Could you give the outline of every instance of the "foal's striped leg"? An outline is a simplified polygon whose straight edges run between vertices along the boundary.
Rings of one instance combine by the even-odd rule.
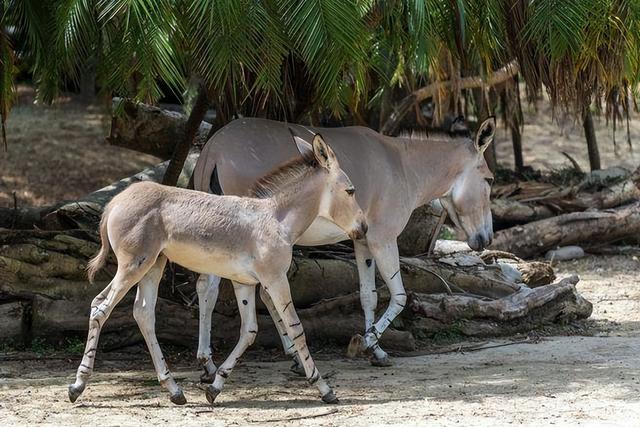
[[[290,368],[291,371],[299,375],[304,376],[306,375],[303,367],[298,357],[293,344],[283,324],[283,321],[280,317],[275,307],[273,302],[262,286],[260,286],[260,297],[267,308],[271,317],[274,322],[283,346],[283,348],[286,354],[293,358],[294,363]]]
[[[317,386],[325,403],[335,403],[339,402],[332,390],[321,376],[310,354],[306,341],[303,327],[299,319],[292,301],[289,284],[286,275],[278,279],[262,281],[261,282],[265,291],[270,297],[282,321],[284,327],[293,344],[292,345],[300,361],[304,368],[309,383]]]
[[[92,374],[96,355],[99,337],[101,330],[112,311],[115,306],[126,294],[133,284],[124,284],[121,277],[117,273],[112,281],[99,295],[95,297],[91,304],[91,310],[89,322],[89,329],[87,341],[83,357],[77,371],[75,383],[68,387],[68,394],[69,398],[72,403],[81,395],[85,388],[89,378]]]
[[[360,284],[360,297],[365,319],[365,335],[370,330],[374,323],[375,319],[375,311],[378,299],[375,278],[375,270],[376,264],[373,255],[365,243],[354,241],[354,249],[359,276]],[[369,349],[372,354],[371,363],[375,366],[390,366],[391,362],[386,352],[380,347],[377,342]]]
[[[207,387],[206,392],[207,401],[212,404],[222,389],[227,378],[230,374],[237,363],[238,360],[246,350],[254,341],[257,334],[258,327],[255,306],[255,285],[244,285],[233,281],[234,290],[238,306],[241,319],[241,331],[239,340],[234,349],[220,367],[217,369],[213,383]]]
[[[168,390],[170,394],[170,399],[174,404],[181,405],[186,404],[186,399],[181,389],[176,383],[171,374],[163,355],[155,333],[155,310],[158,294],[158,288],[167,260],[164,255],[160,255],[154,265],[139,282],[133,312],[134,317],[144,338],[150,353],[160,384]]]
[[[211,330],[212,314],[218,297],[220,280],[220,276],[200,274],[196,286],[198,298],[199,312],[199,342],[197,356],[198,360],[203,367],[204,371],[200,378],[201,382],[206,383],[212,383],[217,369],[212,359],[211,344]]]
[[[88,337],[82,361],[77,371],[75,383],[68,387],[68,394],[71,402],[75,402],[85,389],[88,379],[92,374],[99,337],[102,328],[113,310],[126,294],[145,274],[155,262],[158,252],[134,255],[115,252],[118,259],[118,269],[111,283],[93,300],[90,316]]]

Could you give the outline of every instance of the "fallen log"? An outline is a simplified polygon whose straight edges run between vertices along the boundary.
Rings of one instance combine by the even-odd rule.
[[[41,229],[46,228],[45,218],[51,213],[60,207],[63,204],[56,204],[58,205],[39,207],[20,207],[10,208],[0,207],[0,228],[17,229],[30,229],[36,227]]]
[[[523,288],[509,296],[494,300],[486,300],[460,295],[429,295],[412,293],[409,302],[410,309],[417,317],[413,326],[433,334],[446,330],[466,336],[480,337],[487,336],[495,336],[525,332],[549,323],[566,323],[574,320],[588,318],[592,312],[592,304],[580,295],[575,287],[579,280],[577,276],[571,276],[555,283],[533,289]]]
[[[569,187],[562,187],[547,183],[531,181],[520,182],[504,185],[496,185],[492,191],[492,213],[494,221],[498,226],[508,226],[516,224],[522,224],[566,213],[585,211],[589,209],[596,209],[600,210],[613,208],[636,201],[640,199],[640,167],[628,177],[628,178],[594,192],[585,189],[592,181],[589,176],[580,184]]]
[[[432,246],[435,242],[443,221],[444,210],[439,203],[432,203],[418,208],[412,214],[407,225],[397,240],[399,252],[403,256],[414,256],[427,254],[433,250]]]
[[[554,216],[554,211],[549,207],[545,205],[535,205],[504,198],[500,198],[491,200],[491,210],[494,222],[497,226],[520,224],[526,223]]]
[[[549,250],[559,246],[565,246],[583,243],[591,244],[595,242],[604,243],[626,238],[637,238],[640,232],[640,202],[635,202],[618,208],[600,211],[588,211],[571,213],[512,227],[495,233],[493,242],[490,248],[512,253],[522,258],[528,258],[545,253]]]
[[[51,231],[35,230],[0,230],[0,292],[16,298],[30,298],[34,293],[56,299],[67,299],[88,303],[109,281],[116,268],[114,256],[110,256],[107,267],[98,274],[98,285],[90,285],[86,279],[85,268],[87,261],[99,250],[99,239],[96,233],[83,230]],[[402,275],[407,288],[418,292],[429,293],[447,292],[448,287],[457,292],[466,292],[489,297],[498,297],[507,295],[519,289],[520,285],[509,280],[499,265],[485,264],[480,258],[467,255],[458,257],[450,255],[439,259],[402,258]],[[298,308],[308,307],[324,298],[348,294],[358,290],[358,277],[354,259],[312,259],[295,255],[289,274],[293,297]],[[223,289],[220,296],[221,302],[228,301],[230,306],[235,307],[235,299],[230,289]],[[378,276],[377,282],[380,287],[385,286]]]
[[[28,331],[29,338],[39,337],[54,340],[72,336],[84,337],[88,326],[90,305],[76,301],[62,300],[35,295],[28,305],[24,302],[0,304],[0,313],[21,315],[27,306],[30,313],[31,324]],[[197,307],[179,304],[159,297],[156,310],[156,333],[160,341],[193,349],[198,345],[198,318]],[[363,317],[358,310],[343,314],[327,313],[319,318],[316,314],[303,309],[298,311],[299,316],[305,327],[305,334],[310,341],[332,342],[336,344],[347,344],[352,333],[361,329],[363,324]],[[108,350],[120,348],[143,342],[143,338],[132,314],[133,294],[125,298],[114,310],[106,323],[101,335],[100,348]],[[239,336],[240,322],[238,316],[227,316],[214,312],[212,320],[212,339],[215,346],[227,350],[234,346]],[[259,314],[258,319],[259,333],[255,344],[272,348],[281,346],[279,336],[272,320],[267,314]],[[415,349],[415,340],[410,332],[390,329],[381,342],[390,349],[409,351]],[[21,316],[0,327],[0,339],[17,337],[10,332],[15,331],[27,333]],[[338,322],[341,327],[330,327]]]
[[[173,152],[176,142],[182,140],[185,135],[187,117],[181,113],[167,110],[141,103],[137,103],[119,98],[114,98],[112,103],[115,114],[112,116],[111,129],[106,141],[110,144],[153,155],[162,159],[169,159]],[[212,128],[210,123],[202,122],[195,137],[194,145],[201,147],[207,140]]]

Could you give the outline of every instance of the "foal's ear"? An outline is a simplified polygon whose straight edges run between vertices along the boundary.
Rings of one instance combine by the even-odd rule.
[[[329,169],[334,162],[336,158],[335,154],[331,148],[327,145],[320,134],[315,134],[312,144],[313,146],[314,155],[320,166]]]
[[[475,147],[481,155],[487,148],[493,140],[494,138],[496,126],[496,121],[495,116],[491,116],[482,122],[479,127],[476,134],[475,141]]]

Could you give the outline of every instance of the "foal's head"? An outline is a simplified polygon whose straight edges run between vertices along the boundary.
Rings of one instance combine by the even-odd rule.
[[[480,250],[487,246],[491,243],[493,236],[492,218],[490,206],[490,192],[493,181],[493,176],[484,158],[484,152],[493,140],[496,126],[495,117],[490,117],[480,125],[473,141],[469,141],[470,149],[469,158],[461,160],[466,162],[463,170],[457,177],[449,192],[441,200],[454,224],[465,232],[469,246],[475,250]]]
[[[321,188],[313,189],[320,192],[320,199],[317,216],[330,220],[343,230],[353,240],[364,238],[367,230],[367,226],[364,214],[356,200],[355,195],[356,190],[348,176],[341,168],[334,152],[325,142],[319,134],[315,135],[311,144],[292,134],[293,138],[302,157],[294,160],[282,166],[275,171],[259,180],[253,187],[252,194],[258,197],[270,197],[288,182],[302,179],[310,174],[316,174],[321,178],[315,183],[320,182]]]

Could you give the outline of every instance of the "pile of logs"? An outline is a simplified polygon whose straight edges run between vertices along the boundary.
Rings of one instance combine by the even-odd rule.
[[[402,317],[383,337],[383,343],[393,350],[413,350],[418,340],[452,328],[463,336],[494,336],[526,331],[550,323],[565,322],[588,317],[591,313],[591,304],[578,294],[575,287],[579,279],[575,276],[556,281],[549,264],[526,262],[499,252],[484,253],[482,257],[469,252],[452,254],[436,247],[436,258],[402,258],[402,274],[409,293],[409,304]],[[54,231],[30,230],[3,230],[0,234],[0,313],[0,339],[12,338],[27,341],[35,337],[53,338],[74,335],[83,336],[87,329],[90,302],[108,282],[110,273],[115,272],[115,265],[110,264],[94,286],[87,282],[84,270],[87,260],[99,249],[98,238],[94,231],[76,230]],[[289,275],[293,297],[311,342],[347,343],[353,334],[361,331],[363,322],[359,299],[357,269],[349,252],[332,251],[313,257],[296,254]],[[157,330],[160,340],[194,348],[197,341],[197,307],[161,298],[157,310]],[[116,308],[107,324],[100,344],[107,348],[123,347],[143,340],[131,314],[134,292]],[[216,345],[229,346],[235,342],[239,325],[234,297],[229,285],[224,283],[213,320],[213,335]],[[277,346],[279,341],[265,308],[260,306],[258,345]],[[388,301],[388,294],[380,281],[379,301],[382,309]]]
[[[549,183],[533,181],[518,182],[495,187],[492,196],[492,212],[497,226],[512,225],[496,233],[492,248],[511,252],[525,259],[541,255],[552,249],[569,245],[599,245],[626,239],[637,241],[640,231],[640,168],[632,173],[619,168],[613,168],[608,171],[598,171],[586,176],[582,182],[576,185],[561,187]]]

